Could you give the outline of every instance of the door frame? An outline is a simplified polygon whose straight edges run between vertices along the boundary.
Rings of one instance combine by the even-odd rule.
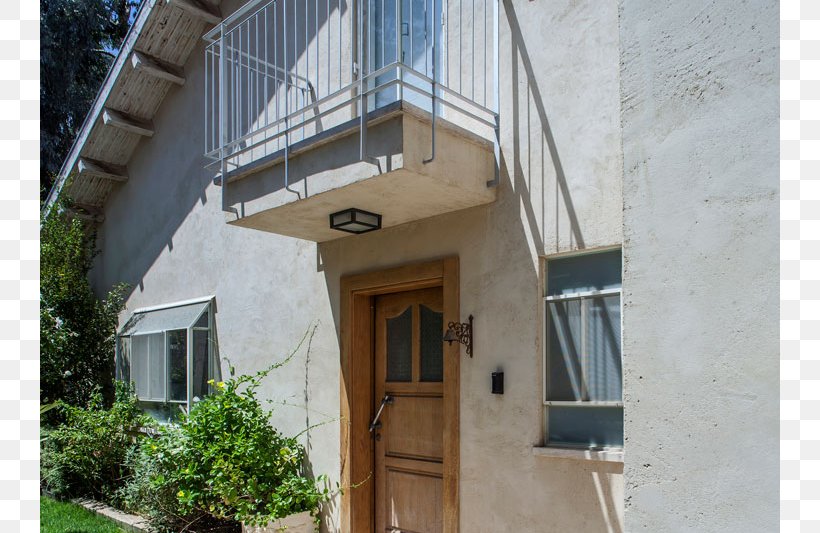
[[[371,272],[342,276],[340,284],[340,336],[341,340],[340,363],[340,440],[341,486],[346,488],[341,497],[341,530],[349,532],[372,532],[375,512],[374,443],[368,430],[374,407],[373,394],[373,323],[374,297],[378,295],[432,287],[442,287],[444,325],[451,321],[460,322],[459,305],[459,261],[457,255],[437,260],[411,264]],[[443,532],[457,533],[459,522],[459,449],[460,343],[443,346],[444,367],[443,490]]]

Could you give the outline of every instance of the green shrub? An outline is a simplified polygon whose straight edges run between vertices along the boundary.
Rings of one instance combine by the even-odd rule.
[[[101,391],[105,407],[110,406],[114,399],[114,370],[115,336],[119,313],[122,309],[127,289],[126,285],[115,285],[102,301],[96,297],[88,280],[95,254],[95,234],[81,219],[68,217],[66,209],[71,201],[61,196],[55,205],[42,216],[40,228],[40,378],[41,403],[49,403],[61,400],[68,404],[83,407],[95,391]],[[44,417],[53,423],[59,420],[59,412],[53,411]]]
[[[319,504],[329,496],[325,475],[317,478],[324,488],[317,488],[316,482],[303,474],[304,450],[295,437],[286,437],[269,424],[269,415],[254,394],[262,378],[283,362],[253,376],[240,376],[224,382],[212,383],[217,391],[195,404],[188,415],[183,417],[178,426],[163,426],[158,437],[142,444],[140,458],[136,461],[134,482],[141,484],[130,488],[131,496],[125,500],[138,507],[150,501],[143,494],[153,491],[166,507],[174,490],[177,504],[171,513],[155,508],[144,513],[149,516],[166,513],[166,519],[156,519],[158,525],[180,519],[191,520],[205,513],[219,519],[262,525],[290,514],[308,511],[317,517]]]
[[[177,494],[180,488],[173,480],[176,467],[162,462],[158,454],[152,453],[145,453],[139,446],[129,451],[125,461],[133,476],[121,487],[119,495],[123,503],[123,509],[129,512],[141,515],[149,522],[152,530],[158,533],[175,533],[182,531],[193,533],[211,532],[230,533],[239,532],[241,528],[239,523],[231,520],[220,520],[201,510],[181,511]],[[165,431],[174,431],[172,426]]]
[[[117,491],[122,482],[130,473],[125,463],[125,458],[129,450],[137,446],[137,428],[153,424],[152,420],[142,413],[132,392],[123,384],[117,384],[114,403],[110,409],[102,409],[102,395],[98,392],[93,394],[87,407],[76,407],[61,402],[56,409],[60,411],[65,422],[59,426],[44,430],[41,453],[41,481],[44,488],[59,498],[74,497],[89,497],[117,505],[119,501]]]

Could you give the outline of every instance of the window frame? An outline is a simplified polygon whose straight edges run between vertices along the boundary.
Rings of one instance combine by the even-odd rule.
[[[549,323],[550,319],[548,309],[551,302],[575,300],[588,300],[598,297],[619,295],[621,347],[620,358],[623,363],[622,343],[623,339],[623,253],[622,246],[616,245],[601,248],[555,254],[543,258],[542,267],[541,314],[542,358],[542,382],[543,438],[544,448],[564,448],[589,451],[608,451],[623,452],[623,445],[596,445],[550,442],[549,437],[550,407],[596,408],[605,407],[620,408],[623,414],[623,368],[621,372],[621,401],[583,400],[549,400],[549,364],[550,360]],[[621,250],[621,285],[616,288],[549,295],[548,276],[549,262],[572,257],[593,255]],[[584,317],[581,324],[585,329],[588,325],[588,321]],[[586,335],[582,334],[581,338],[584,343]]]
[[[165,394],[163,399],[155,398],[137,398],[140,403],[155,405],[184,405],[188,411],[193,403],[194,343],[194,331],[207,331],[207,370],[209,379],[216,375],[216,365],[214,361],[215,345],[214,331],[215,321],[214,313],[215,309],[215,300],[214,296],[200,298],[135,309],[130,316],[201,303],[207,304],[189,327],[180,328],[159,329],[141,332],[136,335],[143,336],[158,334],[163,334]],[[171,398],[171,380],[170,331],[186,331],[186,400],[175,400]],[[128,382],[135,385],[133,368],[134,362],[134,353],[131,345],[134,334],[123,335],[122,332],[129,326],[127,321],[117,334],[116,351],[116,359],[120,361],[122,348],[121,343],[128,341]],[[206,327],[196,325],[206,312],[208,317],[208,323]],[[208,393],[212,392],[212,387],[208,386]],[[124,376],[116,376],[119,381]]]

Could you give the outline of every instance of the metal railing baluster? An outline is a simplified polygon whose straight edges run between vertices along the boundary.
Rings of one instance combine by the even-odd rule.
[[[482,12],[483,16],[483,37],[482,42],[483,57],[482,82],[483,104],[485,108],[487,104],[487,30],[487,0],[483,0],[483,8]]]
[[[414,15],[414,0],[409,0],[410,6],[410,14],[408,26],[408,30],[410,39],[409,66],[414,67],[414,56],[415,52],[414,43],[414,36],[415,32],[413,27],[415,22]]]
[[[304,44],[305,56],[306,60],[305,67],[305,78],[308,80],[311,72],[310,52],[309,35],[310,7],[310,2],[305,2],[305,23]]]
[[[365,160],[366,144],[366,122],[367,108],[365,80],[365,59],[366,40],[365,35],[365,21],[366,13],[365,2],[369,0],[358,0],[358,16],[359,20],[358,35],[359,65],[358,71],[359,91],[360,105],[359,103],[360,127],[360,160]]]
[[[433,32],[432,47],[432,53],[433,57],[432,62],[431,104],[431,155],[429,159],[425,159],[423,163],[429,163],[434,161],[436,156],[436,118],[437,114],[436,105],[436,60],[435,62],[436,51],[435,25],[431,23],[431,28]],[[431,17],[435,17],[436,7],[436,0],[432,0],[432,10]],[[425,50],[425,59],[427,55]],[[425,38],[426,41],[426,33]]]
[[[288,188],[289,184],[289,122],[288,117],[290,116],[289,101],[288,77],[286,73],[284,78],[285,88],[284,92],[285,96],[285,120],[284,124],[285,128],[284,141],[285,141],[284,156],[284,174],[285,188]],[[287,42],[288,44],[287,27],[287,1],[283,1],[283,21],[285,22],[284,33],[284,68],[287,69],[288,51]]]
[[[263,79],[264,85],[264,94],[262,104],[264,107],[264,122],[266,128],[269,124],[269,117],[268,115],[269,111],[268,70],[269,59],[268,54],[269,47],[268,44],[268,6],[266,6],[264,12],[264,39],[263,43],[264,49],[265,74]],[[267,143],[265,143],[263,153],[267,156]]]
[[[206,156],[223,164],[221,171],[243,164],[272,151],[283,150],[286,186],[290,185],[291,134],[301,130],[300,141],[345,121],[344,106],[352,107],[360,129],[360,159],[374,161],[367,157],[367,119],[371,98],[377,107],[404,98],[429,98],[431,119],[431,160],[435,157],[437,122],[441,115],[463,127],[462,120],[476,122],[476,127],[491,129],[496,159],[496,184],[500,157],[498,0],[471,0],[466,8],[462,0],[456,5],[447,0],[314,0],[270,0],[260,7],[242,7],[206,35],[204,100],[205,146]],[[390,89],[388,100],[376,98]],[[349,50],[349,66],[343,50]],[[409,89],[415,96],[404,94]]]

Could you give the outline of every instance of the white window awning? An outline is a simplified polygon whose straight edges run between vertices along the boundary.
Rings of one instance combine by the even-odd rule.
[[[210,300],[207,301],[158,309],[135,312],[121,330],[120,335],[127,336],[140,335],[165,331],[189,328],[193,326],[210,304]]]

